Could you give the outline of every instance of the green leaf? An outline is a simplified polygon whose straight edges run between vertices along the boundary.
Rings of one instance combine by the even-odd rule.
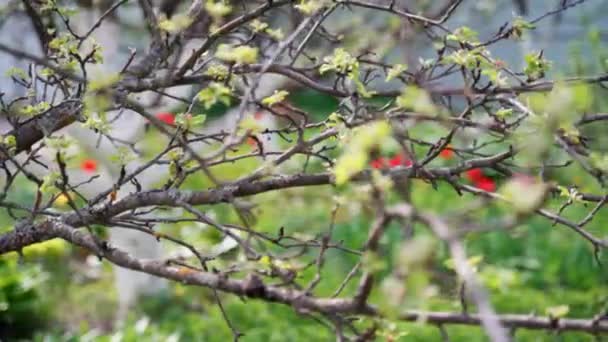
[[[289,92],[284,90],[278,90],[280,91],[275,90],[273,95],[267,97],[262,100],[261,103],[269,107],[270,107],[276,104],[284,101],[285,99],[289,94]]]
[[[183,130],[187,131],[194,127],[198,127],[204,124],[206,120],[206,115],[202,114],[197,115],[193,115],[189,113],[181,113],[176,116],[175,120],[175,124]]]
[[[568,138],[569,141],[575,144],[580,144],[580,133],[578,129],[571,123],[566,123],[561,125],[560,124],[559,128],[564,137]]]
[[[333,54],[324,58],[324,64],[322,64],[319,71],[323,74],[329,71],[334,71],[343,74],[349,73],[358,68],[358,63],[357,59],[350,55],[347,51],[342,48],[338,48],[334,50]]]
[[[514,39],[520,39],[525,31],[535,29],[536,27],[535,25],[527,21],[520,17],[518,17],[513,21],[511,35]]]
[[[470,50],[460,49],[444,57],[440,62],[445,65],[452,64],[456,64],[464,67],[469,69],[473,69],[477,67],[478,63],[480,63],[483,59],[481,55],[482,50],[478,49]]]
[[[17,141],[15,136],[13,135],[0,136],[0,145],[6,149],[11,154],[15,152],[17,145]]]
[[[338,160],[334,168],[335,181],[336,185],[340,185],[344,184],[355,174],[363,170],[368,162],[368,157],[364,150],[360,150],[358,151],[353,151],[349,153],[342,155]]]
[[[360,81],[358,77],[358,72],[356,75],[355,72],[351,72],[350,74],[349,72],[349,77],[355,84],[357,91],[361,96],[365,98],[369,98],[376,94],[378,92],[374,91],[368,91],[363,83],[363,82]]]
[[[475,43],[479,42],[478,37],[478,33],[470,28],[466,26],[462,26],[454,31],[454,34],[450,34],[446,36],[446,40],[456,41],[464,43]]]
[[[257,18],[255,19],[249,23],[249,25],[255,33],[262,32],[269,26],[267,23],[261,21]]]
[[[477,269],[479,264],[483,261],[483,255],[474,255],[476,256],[472,256],[467,259],[467,264],[474,269]],[[455,270],[455,264],[453,259],[449,258],[444,261],[444,266],[447,268],[451,270]]]
[[[301,0],[300,3],[294,6],[295,8],[304,14],[309,16],[315,13],[322,8],[327,4],[327,0]]]
[[[537,80],[544,77],[545,73],[549,70],[551,66],[551,62],[543,58],[541,53],[530,53],[525,55],[524,59],[526,63],[526,67],[524,68],[524,72],[528,77],[532,81]]]
[[[62,6],[60,7],[58,7],[57,10],[60,14],[67,18],[68,18],[72,17],[78,13],[78,9],[74,7],[70,7]]]
[[[425,90],[413,85],[410,85],[405,88],[400,96],[396,99],[396,103],[399,108],[401,108],[419,113],[426,114],[438,114],[437,111],[438,111],[429,94]]]
[[[261,126],[257,120],[256,120],[251,116],[247,116],[240,121],[239,127],[240,129],[248,132],[254,134],[263,130],[263,127]]]
[[[597,152],[592,152],[590,155],[590,160],[592,164],[595,167],[605,172],[608,172],[608,154],[601,154]]]
[[[385,81],[389,81],[397,77],[401,74],[406,70],[408,69],[408,68],[407,64],[395,64],[387,73],[387,75]]]
[[[223,81],[229,78],[229,68],[222,64],[215,63],[213,64],[212,64],[205,70],[204,75],[209,76],[218,81]]]
[[[93,92],[100,90],[110,88],[112,87],[120,81],[122,77],[119,73],[111,73],[109,74],[105,75],[96,78],[89,83],[88,91]]]
[[[284,37],[284,35],[281,28],[275,29],[268,28],[267,27],[266,32],[269,36],[275,40],[279,41],[283,39]]]
[[[574,202],[582,202],[583,196],[584,195],[580,194],[576,188],[569,188],[562,186],[557,186],[557,187],[560,192],[560,196],[568,198],[569,201]]]
[[[511,116],[513,113],[513,109],[511,108],[500,108],[495,114],[497,118],[504,119]]]
[[[570,309],[568,305],[558,305],[560,306],[555,306],[546,308],[545,313],[552,318],[560,318],[565,317],[568,313]]]
[[[351,177],[365,168],[367,164],[369,151],[374,147],[383,144],[384,141],[391,136],[391,128],[389,123],[385,121],[377,121],[358,128],[354,130],[352,138],[348,142],[346,148],[336,162],[334,169],[335,183],[339,185],[345,184]]]
[[[23,79],[27,79],[28,77],[27,73],[23,69],[15,67],[11,67],[5,72],[6,77],[17,77]]]
[[[212,82],[209,86],[201,90],[197,95],[197,100],[204,104],[205,109],[210,109],[214,105],[219,102],[229,106],[231,101],[232,90],[223,84],[222,83]]]
[[[491,68],[483,68],[482,71],[482,75],[486,76],[492,83],[500,87],[506,87],[508,84],[507,79],[502,75],[501,71],[493,67]]]
[[[57,172],[51,172],[49,173],[43,177],[43,182],[41,186],[40,185],[40,190],[43,194],[47,194],[51,192],[56,190],[56,185],[55,187],[56,182],[60,179],[60,174]]]
[[[60,136],[56,137],[48,137],[44,139],[44,141],[45,145],[53,149],[58,150],[63,150],[67,149],[74,144],[74,140],[70,138],[63,135]]]
[[[23,115],[28,116],[32,116],[40,114],[50,109],[50,104],[44,101],[34,105],[28,105],[21,109],[20,112]]]
[[[137,159],[136,155],[129,147],[125,146],[121,146],[117,149],[117,153],[110,156],[110,161],[116,164],[123,166]]]
[[[158,25],[161,30],[174,34],[179,32],[187,28],[192,24],[193,20],[186,14],[181,13],[175,15],[170,19],[165,19],[160,21]]]
[[[252,64],[256,62],[258,57],[258,49],[256,48],[245,45],[236,47],[233,47],[227,44],[220,44],[217,49],[216,53],[216,57],[220,59],[225,61],[238,63],[243,64]]]
[[[231,13],[233,7],[225,3],[225,1],[218,1],[208,0],[205,5],[205,8],[207,12],[208,12],[210,16],[217,20]]]
[[[198,114],[200,115],[196,115],[191,118],[191,124],[193,127],[197,127],[201,126],[206,122],[207,116],[203,114]]]

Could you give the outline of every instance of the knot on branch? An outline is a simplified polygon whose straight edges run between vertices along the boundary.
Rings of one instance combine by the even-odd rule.
[[[255,274],[249,274],[245,279],[242,285],[242,292],[246,295],[250,297],[257,298],[263,297],[265,294],[265,286],[261,278]]]

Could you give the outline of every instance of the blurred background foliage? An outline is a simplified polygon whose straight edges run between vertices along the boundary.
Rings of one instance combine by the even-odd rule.
[[[54,240],[26,248],[21,258],[15,254],[0,257],[0,338],[42,341],[226,341],[233,337],[210,290],[174,283],[161,295],[144,299],[121,326],[115,326],[113,320],[116,302],[110,266],[76,247]],[[545,315],[547,309],[564,305],[568,307],[567,317],[591,317],[608,306],[608,255],[602,252],[596,256],[590,244],[565,227],[554,226],[544,218],[533,218],[508,232],[496,231],[470,234],[466,241],[469,254],[477,257],[478,272],[491,293],[497,312]],[[330,220],[335,189],[316,187],[266,193],[253,199],[257,216],[254,228],[262,233],[277,234],[281,227],[302,238],[313,237],[325,228]],[[222,299],[227,315],[239,330],[246,333],[242,341],[333,341],[333,332],[314,319],[284,306],[225,295]],[[411,308],[450,311],[460,311],[457,281],[451,269],[443,245],[426,244],[428,257],[417,276],[408,281],[405,298],[399,309]],[[587,40],[572,43],[568,66],[555,72],[570,76],[607,72],[608,48],[601,45],[599,28],[590,28]],[[459,196],[449,185],[441,184],[435,189],[429,184],[414,180],[411,185],[415,206],[445,214],[471,205],[475,198],[470,195]],[[342,206],[337,215],[333,239],[356,251],[366,239],[371,216],[364,208],[355,204]],[[362,329],[379,323],[385,340],[434,341],[442,339],[438,327],[421,324],[364,319],[356,324]],[[324,296],[331,296],[357,261],[351,254],[333,251],[329,253],[322,281],[314,293]],[[291,102],[317,119],[325,118],[338,107],[336,100],[311,91],[300,91],[291,95]],[[401,245],[397,244],[398,227],[392,227],[381,242],[386,257],[369,261],[363,266],[388,270],[408,261]],[[222,240],[215,230],[182,224],[163,224],[162,231],[180,236],[198,246],[212,246]],[[551,178],[558,183],[578,186],[581,191],[598,192],[594,180],[573,164],[552,174]],[[593,341],[593,336],[576,333],[548,334],[544,332],[517,330],[517,341]],[[486,337],[478,327],[445,326],[452,341],[487,341]],[[225,178],[236,178],[259,165],[260,161],[245,160],[215,168]],[[509,210],[499,205],[491,205],[479,210],[475,219],[483,226],[491,227],[493,222]],[[390,313],[393,299],[381,291],[390,285],[388,271],[377,281],[382,283],[371,301]],[[595,112],[608,112],[608,99],[603,88],[591,86],[589,95]],[[601,211],[586,228],[596,236],[608,235],[608,212]],[[238,222],[238,218],[229,205],[204,209],[223,223]],[[19,192],[11,193],[12,201],[26,205],[34,201],[35,189],[23,182]],[[565,218],[581,220],[591,207],[576,202],[563,212]],[[411,134],[429,137],[441,135],[439,126],[420,124]],[[204,189],[211,185],[202,177],[195,176],[186,181],[185,188]],[[7,211],[0,213],[0,230],[11,230],[14,221]],[[591,144],[608,147],[608,135],[588,132],[596,138]],[[309,267],[299,272],[302,282],[312,279],[315,268]],[[164,145],[153,142],[163,138],[153,131],[147,133],[151,148]],[[551,198],[546,206],[555,212],[563,202],[563,198]],[[420,291],[428,284],[439,284],[438,294],[427,294]],[[429,233],[423,227],[415,227],[417,240]],[[350,282],[344,290],[345,295],[354,293],[356,282]],[[343,196],[356,196],[355,189],[339,189]],[[315,254],[311,251],[301,262],[314,262]],[[301,268],[306,265],[281,264],[282,269]],[[220,115],[226,108],[213,108],[209,116]],[[308,170],[323,169],[319,162],[311,162]],[[231,256],[213,263],[227,263],[238,256]],[[281,204],[285,202],[291,203],[287,212]],[[491,174],[500,186],[503,179]],[[299,158],[294,169],[304,161]]]

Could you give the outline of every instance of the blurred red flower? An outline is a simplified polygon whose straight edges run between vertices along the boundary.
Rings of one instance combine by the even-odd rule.
[[[490,178],[484,176],[483,178],[479,179],[474,183],[475,187],[488,192],[494,192],[496,189],[496,183]]]
[[[370,166],[375,169],[380,169],[386,167],[392,168],[404,165],[408,167],[412,165],[412,162],[401,154],[394,155],[392,158],[388,159],[384,157],[380,157],[371,161]]]
[[[384,167],[386,163],[386,161],[384,157],[380,157],[376,159],[375,159],[370,162],[370,166],[375,169],[380,169]]]
[[[483,172],[480,168],[476,168],[466,171],[466,178],[470,181],[474,183],[486,178]]]
[[[389,160],[388,163],[391,168],[400,166],[400,165],[404,164],[404,159],[402,155],[400,153]]]
[[[155,114],[155,117],[161,121],[169,125],[174,125],[175,121],[175,116],[173,113],[167,112],[163,112]]]
[[[412,162],[408,159],[403,156],[403,154],[397,154],[397,155],[390,159],[389,161],[389,165],[391,168],[403,165],[408,167],[412,165]]]
[[[439,154],[440,157],[447,160],[452,159],[454,154],[453,150],[451,149],[449,145],[447,146],[449,147],[444,148]]]
[[[81,170],[82,170],[87,173],[94,173],[97,171],[98,165],[97,161],[93,159],[86,159],[82,161],[80,166]]]

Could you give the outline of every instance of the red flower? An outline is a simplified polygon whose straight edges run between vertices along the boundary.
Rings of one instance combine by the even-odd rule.
[[[470,181],[474,183],[486,178],[483,172],[480,168],[476,168],[466,171],[466,178]]]
[[[384,157],[380,157],[376,159],[375,159],[370,162],[370,166],[375,169],[379,169],[383,168],[386,164],[386,161]]]
[[[445,148],[439,153],[440,158],[448,160],[451,159],[452,159],[454,154],[453,150],[449,146]]]
[[[95,173],[97,170],[98,164],[96,160],[92,159],[86,159],[82,161],[80,167],[84,172],[91,174],[91,173]]]
[[[254,113],[254,119],[257,120],[261,120],[264,116],[264,112],[262,111],[258,111]]]
[[[405,160],[401,154],[398,154],[392,158],[388,161],[388,163],[391,168],[401,166],[399,165],[404,165],[406,160]]]
[[[174,125],[175,121],[175,116],[173,113],[167,112],[163,112],[155,114],[155,117],[161,121],[169,125]]]
[[[483,177],[479,179],[474,183],[475,187],[476,187],[487,192],[494,192],[496,189],[496,183],[490,178],[483,176]]]
[[[388,159],[384,157],[380,157],[370,161],[370,166],[375,169],[381,169],[386,167],[391,168],[397,167],[403,165],[408,167],[412,165],[412,162],[408,159],[404,158],[403,154],[398,154],[392,157],[393,158]]]

